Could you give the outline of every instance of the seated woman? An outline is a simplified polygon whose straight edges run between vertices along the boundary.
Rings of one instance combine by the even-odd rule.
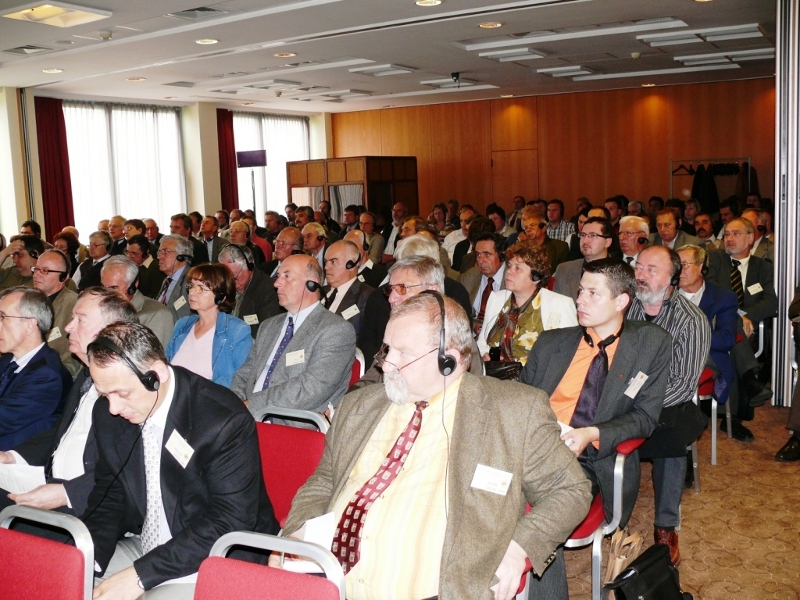
[[[226,313],[235,306],[236,298],[235,280],[229,269],[220,263],[206,264],[191,267],[186,277],[190,308],[197,313],[178,320],[166,350],[167,358],[172,365],[181,366],[218,384],[229,387],[236,371],[243,365],[252,345],[251,328],[243,321]]]
[[[484,325],[476,343],[484,360],[490,360],[490,355],[499,353],[499,357],[491,356],[491,360],[516,361],[525,364],[529,353],[540,333],[545,330],[578,325],[574,300],[540,286],[546,285],[551,275],[548,257],[545,248],[526,242],[519,242],[506,250],[505,289],[491,294],[486,305]],[[492,348],[499,349],[492,352]]]

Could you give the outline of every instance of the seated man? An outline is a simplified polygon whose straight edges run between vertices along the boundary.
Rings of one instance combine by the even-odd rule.
[[[138,320],[134,308],[117,293],[95,286],[81,294],[73,309],[71,319],[64,329],[64,334],[69,340],[69,349],[85,367],[80,370],[66,398],[63,412],[56,425],[32,437],[9,452],[0,452],[0,462],[44,466],[48,483],[24,494],[13,494],[9,497],[0,489],[0,509],[14,503],[50,510],[56,509],[80,517],[86,508],[89,495],[94,486],[94,472],[97,460],[97,449],[92,430],[92,410],[98,395],[88,374],[87,348],[101,329],[114,322],[134,323]]]
[[[605,218],[591,217],[585,222],[581,232],[577,234],[579,241],[582,258],[565,262],[560,264],[553,275],[555,280],[553,288],[553,292],[575,299],[579,288],[581,278],[585,268],[590,262],[607,258],[612,241],[613,228],[611,222]]]
[[[630,438],[648,438],[657,425],[669,373],[671,338],[662,328],[643,322],[626,322],[625,314],[636,293],[636,284],[632,268],[610,258],[587,263],[580,281],[576,301],[580,326],[543,332],[534,345],[520,379],[550,395],[550,405],[558,420],[573,428],[561,435],[602,495],[607,518],[611,519],[614,497],[613,490],[616,445]],[[532,597],[550,599],[569,598],[563,554],[560,550],[557,559],[540,580],[534,579]],[[640,485],[640,464],[635,451],[626,461],[620,527],[625,527],[633,510]]]
[[[268,406],[274,406],[308,410],[322,413],[331,405],[336,406],[346,390],[355,354],[355,333],[353,327],[338,315],[331,313],[320,302],[322,271],[313,255],[294,255],[282,260],[275,286],[280,304],[289,313],[277,315],[263,322],[246,361],[235,375],[231,389],[238,397],[246,401],[251,412],[258,418]]]
[[[33,286],[32,269],[36,264],[38,258],[44,251],[44,245],[39,237],[32,235],[21,235],[12,237],[8,246],[0,251],[0,265],[10,256],[13,263],[10,267],[0,268],[0,290],[21,286]]]
[[[139,268],[139,284],[138,288],[141,293],[149,298],[156,299],[166,276],[159,268],[159,264],[156,258],[157,249],[142,235],[134,235],[128,240],[125,255],[136,263]]]
[[[527,556],[537,574],[541,574],[557,548],[586,514],[591,500],[590,486],[575,459],[559,438],[559,429],[542,393],[519,384],[465,374],[471,360],[471,327],[465,313],[454,301],[427,291],[396,307],[387,326],[381,361],[385,384],[369,386],[347,395],[326,438],[326,449],[319,467],[295,497],[284,531],[302,538],[305,521],[332,512],[338,524],[331,550],[344,566],[348,598],[488,598],[507,600],[515,595]],[[373,491],[373,478],[385,481]],[[369,494],[375,500],[358,509]],[[279,557],[271,557],[270,565],[279,566]],[[534,508],[526,515],[526,502]]]
[[[172,583],[148,594],[148,598],[192,598],[196,572],[218,537],[237,530],[276,534],[279,528],[262,479],[255,423],[237,398],[228,390],[182,368],[169,366],[160,343],[146,326],[116,323],[102,330],[88,350],[90,372],[100,398],[96,401],[92,415],[99,459],[95,473],[95,484],[84,519],[94,544],[96,570],[104,580],[95,588],[94,598],[135,598],[161,584]]]
[[[166,277],[157,296],[156,300],[167,307],[170,311],[174,322],[185,316],[189,316],[191,312],[188,302],[188,294],[185,277],[193,262],[193,245],[185,238],[174,233],[163,237],[157,252],[159,269]]]
[[[360,255],[358,270],[358,279],[373,288],[377,288],[382,284],[388,273],[386,268],[377,263],[373,262],[368,253],[370,249],[365,233],[359,229],[348,232],[344,237],[343,240],[351,242],[356,245]]]
[[[0,291],[0,354],[4,355],[0,360],[0,450],[8,450],[27,440],[32,436],[53,426],[61,413],[64,399],[72,384],[71,376],[62,363],[58,352],[47,346],[45,338],[52,326],[53,308],[42,291],[27,287],[14,287]]]
[[[324,303],[325,307],[334,313],[339,315],[352,324],[357,336],[368,297],[375,289],[357,279],[360,256],[357,247],[352,242],[341,240],[331,244],[324,259],[324,268],[327,284],[324,289],[325,298]]]
[[[505,273],[506,267],[504,253],[506,246],[506,239],[498,233],[482,233],[475,238],[475,249],[476,265],[465,272],[461,276],[461,282],[468,292],[472,310],[475,335],[480,333],[485,318],[487,302],[492,293],[505,289]]]

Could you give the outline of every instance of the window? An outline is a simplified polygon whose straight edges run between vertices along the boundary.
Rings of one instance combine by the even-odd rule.
[[[235,112],[233,119],[236,152],[265,149],[267,156],[267,168],[238,168],[238,184],[239,206],[243,209],[254,208],[253,187],[253,178],[255,182],[255,212],[260,221],[266,210],[274,210],[282,214],[287,201],[286,162],[309,159],[309,130],[307,117]]]
[[[163,232],[168,229],[170,215],[187,210],[179,109],[164,107],[120,105],[65,101],[63,107],[66,124],[76,226],[85,240],[97,227],[98,221],[119,214],[127,218],[154,218]]]

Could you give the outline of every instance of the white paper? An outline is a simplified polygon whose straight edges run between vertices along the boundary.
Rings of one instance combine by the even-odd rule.
[[[557,422],[561,429],[561,433],[562,435],[572,430],[574,428],[560,421],[557,421]]]
[[[40,466],[36,466],[13,464],[0,464],[0,488],[16,494],[28,492],[40,486],[45,484],[44,467]]]
[[[754,295],[758,293],[763,291],[763,288],[760,283],[757,283],[750,286],[748,286],[747,290],[749,294]]]
[[[337,525],[334,512],[330,512],[319,517],[307,520],[304,526],[304,534],[303,541],[314,543],[329,549],[331,548]],[[295,560],[287,558],[283,564],[283,568],[289,571],[301,573],[323,573],[322,568],[315,562],[307,559]]]

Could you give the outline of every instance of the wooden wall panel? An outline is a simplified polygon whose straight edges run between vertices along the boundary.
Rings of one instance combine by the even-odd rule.
[[[532,150],[517,150],[492,152],[492,200],[504,207],[511,205],[510,200],[517,195],[521,195],[527,198],[538,198],[538,150]]]
[[[491,187],[490,106],[488,101],[435,105],[431,107],[431,139],[432,183],[430,196],[421,198],[421,210],[430,210],[433,205],[427,203],[445,202],[451,198],[457,199],[461,204],[468,203],[480,211],[484,209],[492,195]]]
[[[420,210],[426,217],[432,205],[430,200],[432,175],[431,168],[431,133],[430,106],[413,107],[381,110],[381,140],[382,154],[386,156],[417,156],[417,170]]]
[[[524,97],[523,98],[501,99],[490,101],[491,109],[491,119],[492,151],[535,149],[538,147],[537,130],[537,97]]]
[[[333,143],[334,157],[362,156],[367,155],[381,155],[381,138],[380,111],[361,111],[363,112],[339,113],[332,114],[332,127]]]

